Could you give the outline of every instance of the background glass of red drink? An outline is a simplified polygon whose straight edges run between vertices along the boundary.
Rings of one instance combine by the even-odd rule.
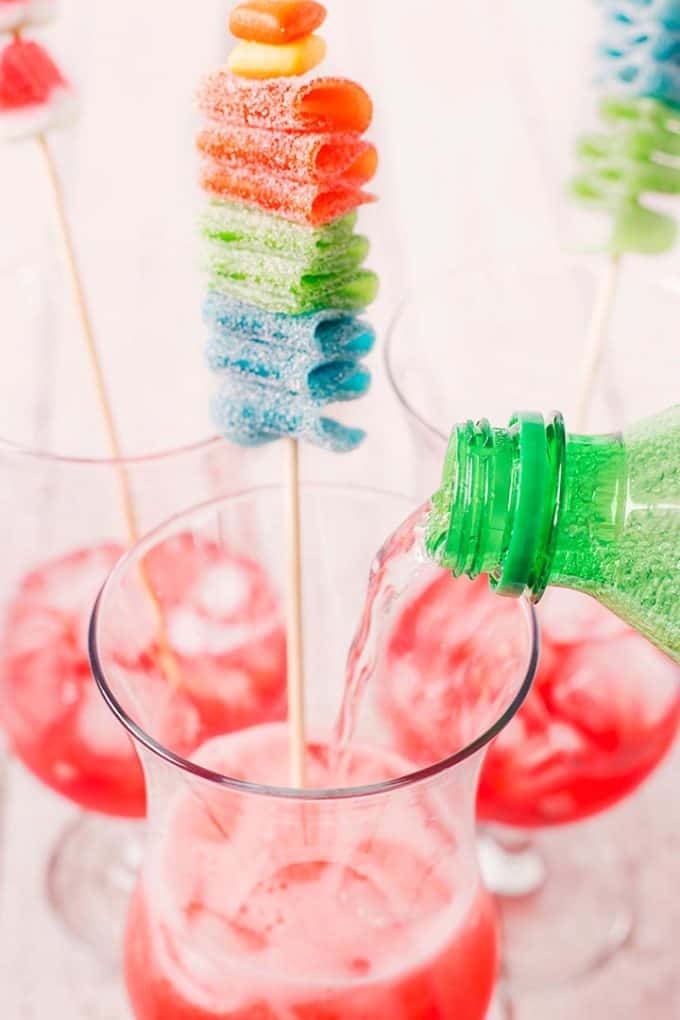
[[[522,711],[490,750],[480,783],[478,814],[486,828],[480,843],[486,878],[501,898],[506,936],[506,967],[516,983],[545,987],[600,967],[630,938],[635,920],[635,847],[621,840],[617,817],[607,811],[629,796],[658,765],[675,739],[680,721],[680,672],[673,663],[586,595],[551,590],[538,606],[542,651],[536,683]],[[587,272],[547,259],[542,265],[523,257],[518,263],[461,267],[430,288],[422,299],[405,303],[393,322],[386,350],[387,371],[393,388],[412,425],[412,441],[422,454],[424,497],[437,487],[450,427],[456,421],[483,416],[503,425],[518,407],[563,410],[568,417],[578,389],[578,361],[594,284]],[[465,637],[497,602],[484,578],[455,580],[443,572],[421,588],[396,624],[390,652],[389,688],[383,688],[383,710],[391,715],[396,749],[425,764],[441,759],[457,741],[451,708],[458,662],[465,657]],[[624,409],[636,414],[652,411],[658,398],[656,381],[641,369],[637,393],[629,400],[631,367],[617,364],[615,343],[634,318],[630,308],[644,299],[644,287],[625,289],[613,324],[612,347],[591,414],[591,431],[610,431],[624,424]],[[658,303],[673,301],[671,294],[659,291]]]
[[[181,449],[117,462],[94,457],[65,457],[0,440],[0,485],[3,495],[3,567],[0,594],[0,719],[11,751],[41,782],[88,813],[75,816],[51,854],[47,885],[50,901],[71,931],[108,953],[113,943],[111,934],[127,892],[128,873],[136,858],[135,826],[118,820],[142,818],[146,809],[143,774],[131,743],[102,706],[88,663],[86,642],[89,617],[97,593],[128,541],[120,498],[120,472],[124,473],[133,496],[138,529],[146,530],[185,505],[187,491],[206,499],[228,491],[238,484],[240,454],[215,439]],[[215,705],[196,688],[186,691],[187,710],[181,719],[167,719],[167,726],[194,726],[209,731],[231,715],[233,725],[282,717],[285,711],[285,645],[281,626],[272,636],[268,663],[258,648],[258,663],[251,662],[246,633],[241,647],[233,652],[231,666],[248,674],[235,697]],[[240,560],[228,564],[250,598],[259,584],[267,600],[266,581]],[[175,599],[186,598],[187,573],[166,591],[166,611]],[[192,655],[179,630],[169,636],[180,659]],[[152,659],[158,652],[153,642],[143,651]],[[163,574],[164,563],[151,563],[153,574]]]
[[[94,675],[123,732],[131,734],[145,769],[149,822],[144,865],[129,917],[125,953],[128,990],[136,1020],[223,1020],[271,1020],[282,1015],[316,1020],[398,1016],[404,1020],[483,1020],[497,977],[498,933],[495,912],[481,881],[475,847],[474,805],[479,774],[488,742],[508,724],[528,693],[537,658],[535,616],[525,603],[510,604],[515,626],[504,642],[496,641],[496,620],[489,616],[469,659],[490,679],[476,703],[467,702],[464,740],[448,759],[422,771],[389,748],[390,735],[379,710],[376,684],[367,686],[360,726],[344,757],[337,744],[337,722],[347,677],[348,651],[365,602],[369,569],[383,540],[408,514],[411,504],[399,496],[336,486],[308,486],[302,490],[302,508],[307,696],[307,778],[305,791],[290,790],[288,733],[285,723],[252,726],[180,746],[163,727],[147,689],[157,681],[155,667],[135,651],[148,643],[150,621],[139,571],[157,556],[172,568],[154,582],[155,594],[163,603],[165,585],[185,569],[186,542],[199,551],[217,544],[224,555],[247,555],[281,590],[284,564],[282,493],[276,488],[256,490],[182,514],[147,537],[114,569],[96,605],[89,636]],[[217,607],[222,603],[222,582],[206,560],[206,593]],[[231,640],[227,616],[210,634],[214,647]],[[384,667],[379,645],[374,669]],[[181,698],[182,680],[169,698]],[[382,633],[382,615],[373,622]]]

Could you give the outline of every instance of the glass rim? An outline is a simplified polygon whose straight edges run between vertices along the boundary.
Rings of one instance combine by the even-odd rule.
[[[178,446],[145,453],[116,457],[110,456],[82,456],[62,454],[44,450],[0,436],[0,454],[7,453],[15,456],[50,464],[75,467],[115,467],[135,466],[159,462],[209,449],[225,441],[218,434]]]
[[[383,348],[383,361],[390,386],[399,403],[408,415],[414,419],[427,432],[445,445],[448,440],[448,436],[427,419],[406,394],[398,378],[393,362],[393,357],[399,326],[408,308],[416,305],[416,291],[412,290],[398,304],[396,310],[392,315],[388,327],[386,341]],[[453,270],[451,272],[442,274],[442,280],[455,274]]]
[[[177,514],[150,532],[135,546],[124,554],[113,569],[99,592],[92,611],[88,633],[88,647],[91,670],[100,692],[116,719],[125,729],[136,747],[142,746],[155,757],[176,768],[186,775],[238,793],[254,795],[281,801],[319,802],[365,799],[401,789],[410,788],[453,769],[481,751],[509,724],[522,706],[531,689],[537,669],[540,647],[538,622],[535,607],[525,598],[517,600],[525,620],[529,642],[529,652],[524,678],[510,704],[494,723],[463,748],[442,760],[399,777],[378,783],[355,787],[306,789],[260,784],[234,778],[207,768],[170,750],[145,731],[123,707],[111,688],[106,676],[106,670],[100,658],[98,637],[102,608],[107,595],[120,577],[166,535],[171,536],[180,522],[222,506],[234,504],[242,500],[268,493],[281,493],[282,485],[271,484],[246,488],[236,493],[207,501]],[[302,483],[302,491],[326,491],[399,500],[412,506],[412,500],[400,493],[366,486],[337,483]]]

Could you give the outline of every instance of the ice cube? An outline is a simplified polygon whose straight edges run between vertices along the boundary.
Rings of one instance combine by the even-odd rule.
[[[625,632],[626,626],[617,616],[599,604],[596,600],[585,594],[566,589],[554,588],[548,590],[539,605],[539,617],[542,635],[546,641],[559,645],[568,645],[587,640],[604,640]]]
[[[195,601],[199,608],[210,616],[225,619],[236,616],[241,610],[242,614],[247,608],[251,593],[250,576],[237,561],[220,563],[206,570],[200,578]]]
[[[130,739],[121,723],[117,720],[104,701],[93,679],[84,686],[81,693],[81,701],[77,716],[76,731],[81,742],[94,756],[129,760],[135,758],[135,753]]]

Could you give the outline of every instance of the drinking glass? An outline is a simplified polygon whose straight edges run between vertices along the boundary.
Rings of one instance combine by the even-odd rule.
[[[506,936],[506,967],[514,982],[544,987],[601,967],[632,935],[636,909],[635,849],[618,814],[602,814],[630,795],[661,761],[675,738],[680,720],[680,672],[669,660],[585,595],[552,589],[537,608],[543,647],[536,684],[522,711],[491,750],[482,776],[478,806],[480,820],[493,827],[480,840],[487,880],[500,896]],[[393,322],[385,352],[390,381],[412,425],[412,439],[422,450],[424,494],[437,488],[449,429],[454,422],[484,416],[503,425],[518,408],[565,410],[576,406],[579,357],[597,280],[574,265],[522,260],[513,266],[490,263],[482,267],[462,267],[433,285],[419,300],[405,303]],[[412,671],[431,674],[438,656],[440,686],[418,719],[415,701],[395,688],[390,692],[396,747],[414,752],[408,727],[418,726],[420,763],[443,757],[456,736],[445,725],[450,682],[445,666],[461,639],[442,623],[454,615],[473,618],[492,596],[485,581],[445,578],[417,597],[408,612],[424,627],[427,619],[434,651],[430,656],[421,647],[420,664],[408,663]],[[592,428],[606,431],[623,424],[625,388],[621,385],[644,304],[643,288],[627,280],[612,325],[609,353],[591,413]],[[659,363],[674,320],[663,316],[673,298],[667,289],[654,298],[659,350],[649,361]],[[648,370],[639,373],[637,410],[654,408]]]
[[[121,820],[142,818],[146,809],[143,776],[131,744],[102,707],[88,664],[86,638],[91,607],[102,583],[130,539],[121,499],[121,478],[132,496],[136,528],[141,534],[184,505],[188,495],[206,498],[230,491],[240,475],[239,453],[213,438],[180,449],[119,461],[61,456],[0,440],[0,517],[2,521],[3,563],[0,592],[0,720],[11,751],[41,782],[82,809],[80,816],[69,825],[52,851],[48,867],[47,888],[50,902],[72,932],[108,953],[138,855],[135,825]]]
[[[350,1020],[365,1016],[478,1020],[486,1015],[497,974],[498,934],[494,909],[480,879],[474,836],[474,807],[479,771],[489,743],[508,724],[529,691],[538,652],[533,609],[522,602],[509,605],[512,628],[499,635],[494,612],[486,618],[469,650],[470,663],[490,681],[481,696],[466,703],[465,739],[448,759],[423,770],[390,749],[373,682],[362,685],[361,720],[350,743],[339,744],[337,721],[348,674],[348,652],[365,602],[370,567],[372,593],[393,558],[408,579],[412,561],[407,545],[391,539],[376,558],[381,543],[412,511],[408,499],[365,489],[316,485],[301,488],[307,730],[305,789],[289,787],[289,735],[285,722],[251,726],[205,739],[199,732],[183,744],[166,722],[181,719],[185,687],[196,682],[189,670],[173,688],[157,689],[158,674],[147,651],[154,627],[140,573],[154,579],[154,596],[163,604],[168,584],[174,591],[169,632],[181,626],[200,661],[202,680],[219,698],[243,687],[243,676],[230,667],[229,654],[250,618],[265,659],[269,637],[279,624],[284,583],[284,501],[278,487],[257,489],[187,511],[150,534],[117,565],[98,598],[90,628],[90,663],[105,700],[140,755],[147,785],[148,817],[144,863],[128,921],[125,954],[127,987],[137,1020],[303,1017]],[[371,672],[381,672],[383,626],[400,604],[402,585],[388,585],[363,621],[376,642],[368,645]],[[223,563],[237,555],[248,562],[277,600],[254,596]],[[167,569],[154,575],[153,562],[160,559]]]

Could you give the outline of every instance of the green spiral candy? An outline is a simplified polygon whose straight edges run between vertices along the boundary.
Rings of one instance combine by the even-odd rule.
[[[572,193],[577,200],[590,206],[609,212],[613,220],[611,233],[604,249],[614,255],[627,253],[660,254],[673,249],[677,235],[677,226],[674,217],[649,208],[643,203],[646,194],[680,194],[680,113],[657,99],[643,97],[631,98],[609,98],[603,100],[599,114],[608,131],[579,138],[577,150],[582,172],[572,181]]]

